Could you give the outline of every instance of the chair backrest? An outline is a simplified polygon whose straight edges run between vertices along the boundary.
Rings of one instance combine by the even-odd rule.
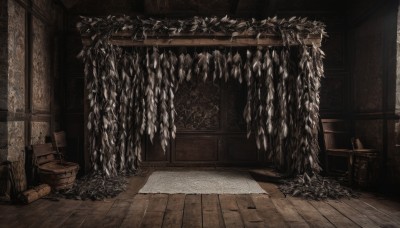
[[[67,134],[63,131],[59,132],[55,132],[53,133],[53,137],[55,145],[55,147],[59,148],[63,148],[67,146],[66,135]]]
[[[39,166],[47,163],[56,160],[55,153],[55,152],[51,143],[47,143],[43,144],[40,144],[32,145],[33,154],[36,160],[36,164]]]
[[[349,131],[346,121],[345,121],[341,119],[321,119],[324,138],[325,149],[351,149],[351,143]]]

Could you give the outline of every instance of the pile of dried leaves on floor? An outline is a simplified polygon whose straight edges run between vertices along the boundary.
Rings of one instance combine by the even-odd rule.
[[[358,194],[351,189],[343,186],[337,181],[333,179],[321,176],[317,174],[310,176],[305,173],[294,178],[282,181],[284,183],[278,187],[285,195],[290,196],[300,197],[308,199],[317,200],[334,199],[338,199],[344,197],[350,198],[353,197],[358,197]]]
[[[82,200],[102,200],[107,198],[111,198],[116,196],[120,193],[126,190],[128,181],[126,175],[119,175],[112,177],[108,177],[99,173],[93,173],[83,177],[75,182],[74,186],[70,189],[59,193],[67,198],[71,199]]]

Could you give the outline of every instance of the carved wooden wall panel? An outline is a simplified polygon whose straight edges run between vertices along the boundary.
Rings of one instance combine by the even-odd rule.
[[[322,45],[324,51],[326,55],[326,58],[324,62],[325,66],[325,69],[329,70],[332,69],[344,69],[345,67],[345,49],[346,37],[343,32],[329,32],[328,30],[329,36],[330,37],[325,38]]]
[[[367,147],[378,149],[381,153],[383,149],[383,120],[356,120],[355,125],[355,135],[361,139],[363,144]]]
[[[142,155],[142,159],[145,161],[164,162],[170,161],[169,160],[170,150],[170,146],[168,146],[166,151],[165,152],[163,151],[162,150],[160,142],[160,138],[157,136],[153,138],[153,142],[152,144],[149,138],[146,138],[146,144],[145,142],[146,147],[144,149],[145,153],[143,157]]]
[[[204,82],[198,77],[194,76],[191,81],[181,84],[175,96],[175,102],[177,114],[176,117],[176,124],[178,131],[203,130],[218,130],[220,125],[220,120],[219,116],[220,110],[220,95],[221,89],[218,81],[213,82],[209,79]]]
[[[219,140],[217,137],[203,136],[186,136],[184,137],[178,137],[175,141],[175,154],[174,161],[181,162],[206,162],[217,161],[218,157],[218,148]]]
[[[32,37],[33,41],[32,46],[32,92],[33,109],[36,111],[50,111],[51,95],[51,81],[50,77],[51,69],[51,59],[50,44],[49,33],[50,33],[49,29],[43,22],[36,18],[32,18],[32,30],[33,32]]]
[[[64,107],[66,110],[74,112],[83,111],[83,101],[82,97],[84,97],[84,79],[79,77],[75,77],[77,78],[72,78],[67,81],[65,86],[67,91],[70,91],[70,96],[66,97],[65,100],[65,104],[66,106]]]
[[[321,98],[320,104],[320,108],[321,112],[329,112],[330,110],[341,111],[345,108],[344,105],[344,100],[346,95],[345,84],[345,79],[343,74],[338,73],[331,76],[328,76],[322,79],[321,83],[320,100]]]
[[[384,72],[383,70],[384,64],[387,60],[382,57],[382,52],[385,40],[383,38],[382,32],[380,28],[382,26],[377,22],[371,20],[354,30],[354,55],[355,55],[353,67],[354,77],[354,90],[355,110],[358,112],[378,112],[382,110],[383,82]]]
[[[258,160],[258,152],[254,138],[247,139],[245,136],[237,136],[233,137],[227,137],[226,142],[227,140],[227,145],[228,159],[229,161],[242,162],[253,162]]]
[[[246,132],[246,124],[243,115],[244,108],[247,100],[246,95],[247,91],[244,83],[241,84],[235,81],[231,80],[227,83],[226,102],[226,116],[227,120],[226,127],[229,131],[235,131]]]

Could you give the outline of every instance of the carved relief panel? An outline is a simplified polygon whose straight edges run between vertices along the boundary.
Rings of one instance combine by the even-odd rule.
[[[244,83],[240,84],[236,81],[231,80],[227,83],[226,102],[226,110],[227,126],[227,130],[232,131],[237,131],[246,132],[246,124],[243,115],[244,108],[246,104],[246,87]]]
[[[214,83],[211,79],[207,79],[204,83],[200,77],[193,76],[190,82],[183,82],[180,86],[175,96],[175,102],[177,114],[176,117],[176,124],[178,131],[210,130],[217,130],[220,126],[220,112],[221,86],[217,79]]]

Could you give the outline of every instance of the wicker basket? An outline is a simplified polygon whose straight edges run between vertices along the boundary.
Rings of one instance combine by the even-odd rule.
[[[76,175],[80,167],[74,163],[68,162],[58,162],[53,162],[47,163],[39,167],[38,172],[41,182],[45,183],[51,186],[53,190],[57,190],[68,189],[72,187],[75,181]]]

